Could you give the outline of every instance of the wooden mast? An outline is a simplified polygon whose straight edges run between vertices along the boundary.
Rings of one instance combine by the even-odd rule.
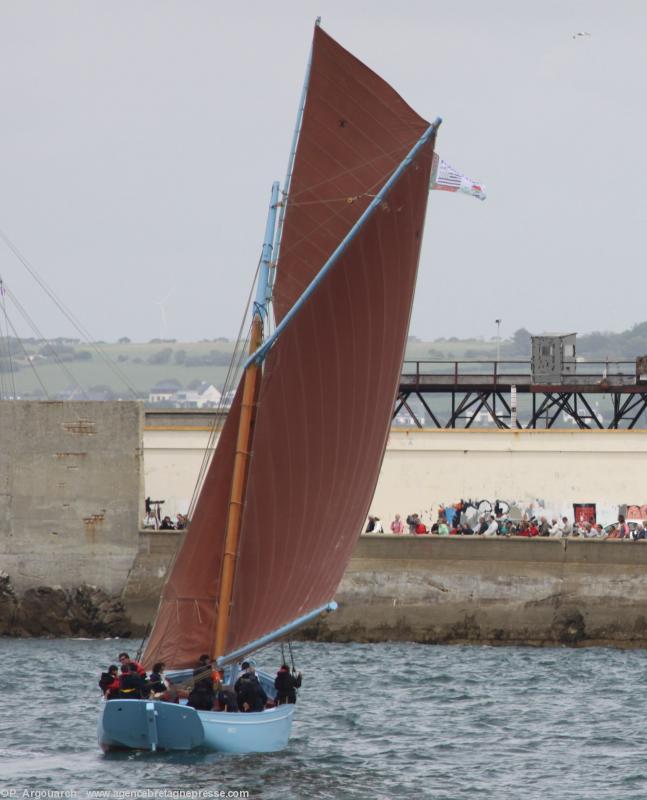
[[[228,631],[234,574],[237,555],[246,482],[247,470],[250,453],[251,431],[255,415],[255,404],[256,390],[260,368],[259,362],[252,361],[245,371],[242,401],[233,471],[231,495],[229,505],[220,587],[214,651],[213,656],[214,660],[224,654],[226,639]],[[260,314],[256,313],[253,320],[250,342],[250,354],[256,351],[262,342],[263,326]]]
[[[272,185],[272,190],[259,273],[259,278],[252,322],[249,348],[250,358],[245,366],[241,409],[238,428],[231,489],[221,572],[213,660],[224,655],[229,626],[235,569],[238,554],[240,533],[245,495],[253,425],[255,420],[257,388],[262,359],[250,357],[260,349],[263,338],[263,320],[266,316],[270,293],[269,280],[278,201],[279,185],[277,181]]]

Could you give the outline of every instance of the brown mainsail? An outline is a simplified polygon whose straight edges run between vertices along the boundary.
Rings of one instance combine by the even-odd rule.
[[[304,302],[265,358],[258,396],[230,608],[224,657],[319,608],[332,598],[350,558],[374,492],[386,444],[408,330],[427,203],[434,142],[433,134],[397,179],[339,257]],[[429,126],[385,82],[316,27],[309,86],[287,205],[273,300],[277,321],[281,321]],[[148,666],[159,659],[174,667],[192,666],[200,653],[213,653],[225,529],[240,405],[239,393],[222,433],[191,524],[164,591],[160,611],[143,659]]]
[[[280,248],[280,259],[273,294],[273,303],[277,321],[281,320],[343,238],[357,221],[375,195],[430,124],[412,110],[391,86],[342,47],[319,27],[315,27],[308,92],[294,165]]]

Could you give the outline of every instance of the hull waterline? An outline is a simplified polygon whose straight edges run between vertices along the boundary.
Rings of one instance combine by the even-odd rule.
[[[116,750],[201,750],[232,753],[249,753],[276,752],[287,747],[294,711],[294,705],[284,705],[258,712],[244,713],[231,713],[215,711],[198,711],[186,705],[147,700],[113,700],[104,702],[98,725],[98,743],[105,752]]]

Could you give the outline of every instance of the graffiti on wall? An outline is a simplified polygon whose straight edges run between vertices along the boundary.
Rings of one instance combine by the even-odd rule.
[[[565,517],[574,522],[600,523],[606,525],[616,521],[619,514],[623,514],[627,520],[647,520],[647,504],[610,504],[586,502],[568,503],[556,503],[537,498],[531,501],[494,498],[463,499],[455,503],[440,504],[438,513],[444,511],[449,522],[455,519],[472,527],[483,517],[490,515],[497,517],[504,516],[514,522],[536,518],[545,517],[549,520]],[[429,512],[430,519],[436,516]]]
[[[619,507],[619,513],[624,515],[627,520],[647,520],[647,504],[640,505],[636,504],[626,504]]]
[[[596,524],[597,521],[596,516],[596,503],[573,503],[573,519],[578,524],[585,523]]]

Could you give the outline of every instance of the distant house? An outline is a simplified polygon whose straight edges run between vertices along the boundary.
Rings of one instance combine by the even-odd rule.
[[[168,381],[159,381],[149,392],[148,403],[154,404],[163,403],[167,404],[175,402],[176,396],[181,389],[181,385],[176,380],[172,380]]]
[[[194,390],[185,390],[172,381],[159,383],[149,391],[148,404],[162,404],[173,407],[182,408],[216,408],[221,402],[221,393],[214,385],[203,383]]]
[[[176,393],[175,398],[176,403],[179,407],[192,408],[213,408],[218,406],[222,396],[219,390],[213,385],[202,384],[196,391],[180,391]]]

